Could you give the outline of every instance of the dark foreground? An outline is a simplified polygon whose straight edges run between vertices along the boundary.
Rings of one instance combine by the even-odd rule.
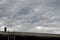
[[[60,38],[52,37],[42,37],[30,36],[17,36],[16,34],[15,39],[16,40],[56,40],[60,39]],[[8,40],[8,36],[0,36],[0,40]],[[14,40],[14,38],[9,38],[9,40]]]
[[[60,36],[59,35],[54,35],[52,36],[52,35],[50,36],[49,34],[39,34],[39,35],[37,34],[38,36],[31,35],[31,33],[30,34],[29,33],[24,33],[24,34],[26,34],[26,35],[23,35],[23,33],[21,33],[21,35],[19,35],[20,33],[17,35],[16,34],[10,34],[10,35],[9,34],[0,34],[0,40],[14,40],[15,39],[15,40],[57,40],[60,39]],[[49,35],[49,36],[43,36],[43,35]],[[40,37],[39,35],[41,35]],[[34,33],[33,33],[34,34]],[[36,34],[35,35],[36,35]],[[10,38],[9,37],[10,37]]]

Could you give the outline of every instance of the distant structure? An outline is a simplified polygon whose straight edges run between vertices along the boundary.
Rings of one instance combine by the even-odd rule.
[[[4,27],[4,31],[7,32],[7,27]]]

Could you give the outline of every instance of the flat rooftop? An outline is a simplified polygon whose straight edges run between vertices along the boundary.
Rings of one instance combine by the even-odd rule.
[[[0,35],[14,35],[25,36],[32,36],[43,37],[60,37],[60,34],[52,34],[44,33],[40,33],[28,32],[8,32],[0,31]]]

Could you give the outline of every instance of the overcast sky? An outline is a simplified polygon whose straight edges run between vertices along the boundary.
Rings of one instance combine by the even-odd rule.
[[[0,31],[4,31],[3,30],[4,27],[8,27],[9,32],[10,31],[15,31],[13,30],[20,32],[31,32],[44,33],[53,33],[60,34],[60,0],[0,0]]]

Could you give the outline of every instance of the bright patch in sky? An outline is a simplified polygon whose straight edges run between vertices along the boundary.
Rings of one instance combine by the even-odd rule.
[[[43,27],[41,26],[37,26],[36,29],[43,29]]]

